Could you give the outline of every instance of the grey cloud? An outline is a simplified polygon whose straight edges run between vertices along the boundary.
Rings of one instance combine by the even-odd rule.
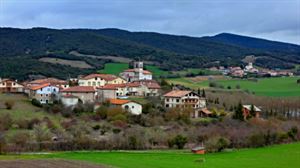
[[[23,28],[34,27],[69,28],[101,28],[112,27],[125,29],[133,31],[152,31],[171,34],[177,34],[195,36],[211,35],[223,32],[229,32],[290,42],[300,44],[300,0],[287,0],[283,1],[279,0],[184,0],[167,0],[163,1],[155,0],[117,0],[113,1],[105,0],[24,0],[0,0],[0,26],[7,27],[19,27]]]

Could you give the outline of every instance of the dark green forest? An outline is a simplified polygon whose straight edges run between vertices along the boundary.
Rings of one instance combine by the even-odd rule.
[[[265,56],[259,62],[260,66],[271,68],[293,68],[293,64],[299,62],[300,50],[300,46],[258,39],[253,40],[251,37],[243,37],[239,42],[235,35],[231,35],[232,37],[226,37],[227,41],[214,37],[205,37],[201,38],[184,36],[180,36],[146,32],[132,32],[116,29],[101,29],[97,30],[91,29],[62,29],[62,30],[43,28],[22,29],[10,28],[0,28],[0,76],[3,77],[25,78],[31,74],[51,75],[56,77],[65,78],[66,74],[75,75],[82,73],[88,73],[103,67],[107,60],[91,58],[77,57],[68,53],[74,51],[84,54],[89,54],[101,56],[117,56],[150,61],[154,64],[165,70],[181,70],[185,68],[201,68],[220,65],[226,66],[233,65],[240,65],[243,58],[248,55]],[[45,56],[75,60],[83,60],[96,68],[93,69],[81,69],[60,65],[39,62],[38,59]],[[249,45],[245,38],[256,44]],[[268,64],[263,64],[268,61],[272,62]],[[274,48],[271,47],[274,42]],[[291,48],[289,51],[285,48]],[[234,39],[229,42],[230,38]]]

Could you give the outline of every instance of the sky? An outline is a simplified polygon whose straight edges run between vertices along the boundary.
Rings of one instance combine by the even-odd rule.
[[[194,36],[198,37],[215,35],[224,32],[233,33],[279,41],[288,42],[300,45],[300,0],[0,0],[0,27],[31,28],[31,27],[66,28],[89,28],[93,29],[108,28],[114,28],[125,29],[131,31],[147,31],[171,34]]]

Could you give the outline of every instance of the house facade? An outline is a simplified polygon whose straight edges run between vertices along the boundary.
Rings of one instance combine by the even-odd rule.
[[[31,86],[29,89],[29,93],[28,95],[30,99],[34,99],[38,100],[41,104],[52,104],[55,100],[59,100],[59,94],[60,88],[56,86],[52,86],[49,82],[48,84],[46,84],[35,86]]]
[[[251,114],[250,115],[251,109],[251,107],[252,105],[243,105],[243,113],[244,119],[247,119]],[[253,111],[254,109],[255,115],[254,117],[256,118],[260,118],[261,112],[262,110],[256,106],[253,105]]]
[[[134,68],[132,69],[128,69],[121,73],[120,72],[120,76],[128,82],[131,82],[139,80],[152,80],[152,73],[149,71],[143,69],[143,62],[137,61],[139,62],[134,62]]]
[[[133,101],[120,99],[111,99],[109,100],[111,105],[114,106],[119,106],[126,111],[134,115],[138,115],[142,114],[142,105]]]
[[[61,101],[63,105],[68,107],[77,105],[79,101],[79,98],[77,96],[71,95],[65,95],[61,96]]]
[[[90,86],[99,87],[103,86],[107,84],[121,84],[126,83],[126,80],[123,79],[114,75],[106,74],[91,74],[84,77],[78,79],[78,85],[81,86]]]
[[[206,107],[206,99],[201,97],[197,94],[191,91],[185,90],[174,90],[172,91],[167,93],[163,96],[164,98],[164,106],[167,108],[190,108],[194,109],[194,112],[190,114],[192,118],[196,118],[200,117],[200,110]]]
[[[75,96],[79,99],[78,100],[83,102],[84,103],[90,103],[95,102],[95,101],[97,98],[97,94],[96,89],[92,86],[73,86],[75,87],[70,87],[61,91],[61,97],[74,96]]]
[[[18,83],[17,81],[9,79],[0,79],[0,93],[20,93],[24,92],[24,87],[23,85]]]

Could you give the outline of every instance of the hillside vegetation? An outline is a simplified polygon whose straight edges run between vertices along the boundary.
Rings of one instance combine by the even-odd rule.
[[[0,76],[7,76],[15,73],[6,67],[10,67],[15,68],[19,65],[12,59],[5,60],[8,58],[17,57],[24,60],[29,59],[32,65],[25,64],[33,69],[23,69],[25,75],[37,73],[37,74],[48,75],[39,66],[35,60],[42,57],[67,58],[70,60],[81,60],[86,62],[95,68],[100,69],[89,62],[99,61],[103,64],[98,64],[99,67],[103,67],[105,62],[108,62],[110,58],[115,62],[119,62],[116,58],[120,57],[120,60],[129,59],[139,59],[150,62],[158,66],[162,69],[170,71],[176,71],[188,68],[199,68],[208,67],[216,65],[240,65],[243,58],[248,55],[261,56],[257,60],[259,66],[274,68],[293,68],[295,63],[299,63],[300,46],[263,40],[254,40],[250,37],[243,37],[247,39],[236,39],[233,35],[227,38],[235,40],[220,41],[212,37],[202,37],[204,38],[171,35],[146,32],[132,32],[116,29],[101,29],[97,30],[87,29],[62,29],[62,30],[42,28],[23,29],[7,28],[0,28],[0,60],[5,62],[5,67],[0,69]],[[73,71],[77,71],[80,69],[73,70],[72,67],[65,65],[59,66],[46,64],[54,70],[74,74]],[[245,45],[246,40],[253,42],[254,47]],[[79,57],[72,54],[68,54],[76,52],[83,55]],[[84,55],[92,55],[97,57],[88,57]],[[291,48],[289,51],[285,48]],[[87,60],[94,60],[88,62]],[[60,75],[53,73],[57,76]]]

